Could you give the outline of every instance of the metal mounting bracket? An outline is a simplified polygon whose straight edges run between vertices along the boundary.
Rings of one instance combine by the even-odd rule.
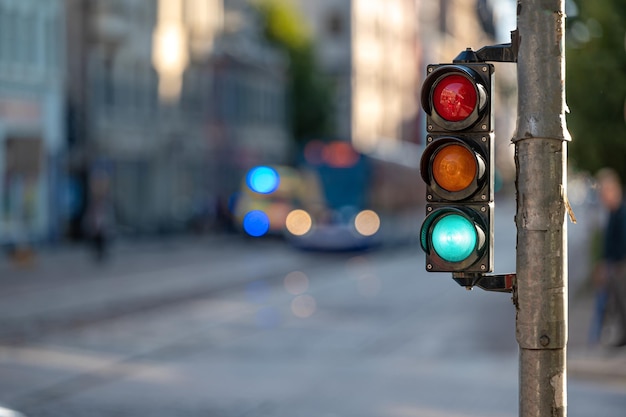
[[[465,287],[469,290],[476,286],[486,291],[512,293],[516,282],[516,273],[500,274],[461,273],[452,273],[453,279],[460,285]]]
[[[520,39],[518,30],[517,29],[511,32],[511,43],[485,46],[474,52],[471,48],[468,48],[453,59],[453,63],[465,63],[488,62],[508,62],[513,63],[517,62]]]

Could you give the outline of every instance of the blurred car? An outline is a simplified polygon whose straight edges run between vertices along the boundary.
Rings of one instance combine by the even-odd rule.
[[[238,229],[251,236],[258,237],[267,235],[282,236],[285,228],[287,214],[300,205],[301,196],[304,191],[301,175],[298,170],[292,167],[281,165],[273,165],[271,166],[257,166],[250,169],[242,181],[240,192],[232,210],[234,221]]]

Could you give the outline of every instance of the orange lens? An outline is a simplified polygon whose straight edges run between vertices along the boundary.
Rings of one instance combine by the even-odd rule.
[[[432,167],[432,172],[434,179],[439,186],[448,191],[453,192],[460,191],[466,188],[471,184],[475,177],[477,172],[477,163],[475,155],[468,149],[460,145],[451,144],[444,147],[435,155]]]

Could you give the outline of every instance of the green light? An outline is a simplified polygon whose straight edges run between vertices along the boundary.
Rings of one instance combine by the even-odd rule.
[[[432,245],[436,253],[444,260],[448,262],[460,262],[464,260],[472,254],[476,247],[478,239],[477,231],[473,223],[463,216],[456,214],[450,214],[438,220],[432,230]]]

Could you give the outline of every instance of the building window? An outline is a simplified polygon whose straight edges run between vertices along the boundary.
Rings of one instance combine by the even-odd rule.
[[[8,19],[7,12],[4,7],[0,3],[0,64],[4,64],[9,61],[8,56],[8,47],[10,43],[9,39],[8,24]]]
[[[18,11],[14,14],[15,23],[13,35],[15,40],[16,45],[14,58],[16,64],[22,69],[26,61],[25,56],[25,50],[31,45],[28,45],[27,34],[25,29],[27,26],[25,16],[22,12]]]
[[[57,55],[59,50],[58,46],[59,40],[57,29],[57,22],[54,18],[54,16],[46,16],[44,24],[45,42],[45,47],[44,49],[46,58],[45,59],[45,63],[46,67],[54,71],[58,70],[58,59]]]
[[[24,23],[22,29],[22,37],[23,45],[22,50],[23,58],[23,64],[29,67],[33,68],[37,67],[37,52],[39,45],[39,27],[36,15],[24,16]]]
[[[15,20],[16,16],[10,9],[5,9],[3,15],[2,34],[1,38],[2,44],[2,58],[6,64],[13,64],[16,59],[16,46],[17,42],[16,37],[16,24]]]
[[[329,35],[334,38],[337,38],[342,36],[344,32],[345,28],[343,16],[336,10],[329,13],[326,19],[326,30]]]

